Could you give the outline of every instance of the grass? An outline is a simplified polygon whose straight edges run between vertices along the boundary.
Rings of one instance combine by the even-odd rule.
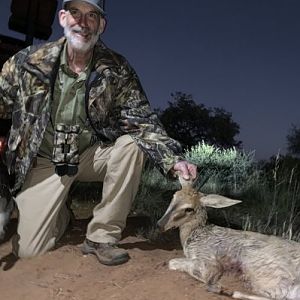
[[[299,218],[300,208],[300,183],[299,178],[295,173],[295,168],[283,168],[280,161],[286,159],[278,156],[274,162],[272,168],[264,172],[260,177],[256,184],[252,186],[250,190],[245,191],[244,196],[247,201],[248,199],[247,212],[243,217],[243,228],[246,230],[258,231],[264,233],[271,234],[298,241],[300,241],[300,222]]]

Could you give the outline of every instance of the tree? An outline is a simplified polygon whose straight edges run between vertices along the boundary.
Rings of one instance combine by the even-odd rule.
[[[300,155],[300,126],[299,129],[296,125],[292,124],[289,134],[287,136],[288,151],[290,154],[299,155]]]
[[[196,104],[191,95],[180,92],[176,92],[175,94],[171,94],[174,100],[168,102],[169,106],[165,110],[157,109],[160,119],[169,135],[180,142],[184,148],[189,148],[204,140],[206,143],[213,144],[219,147],[226,148],[234,146],[241,147],[241,141],[236,141],[235,137],[239,132],[239,125],[232,120],[232,115],[221,108],[208,108],[201,104]]]

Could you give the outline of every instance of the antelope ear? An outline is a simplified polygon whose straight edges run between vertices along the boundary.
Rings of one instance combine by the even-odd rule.
[[[231,199],[226,197],[215,194],[210,194],[202,197],[200,199],[201,204],[204,206],[216,208],[222,208],[231,206],[242,202],[243,201]]]

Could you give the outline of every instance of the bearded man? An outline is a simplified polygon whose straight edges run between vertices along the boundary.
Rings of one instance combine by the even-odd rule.
[[[101,202],[94,207],[93,216],[88,225],[85,240],[82,247],[83,254],[94,254],[102,264],[114,265],[126,262],[129,258],[128,251],[117,246],[126,223],[126,219],[137,191],[145,158],[151,159],[164,175],[170,176],[179,171],[186,179],[196,177],[196,166],[182,159],[180,155],[180,145],[166,134],[157,117],[152,111],[136,74],[125,58],[105,46],[99,38],[106,26],[106,21],[102,0],[63,0],[63,7],[59,12],[59,21],[64,30],[64,37],[57,41],[41,46],[32,46],[22,50],[4,64],[0,78],[0,119],[10,119],[12,124],[9,135],[5,159],[9,173],[15,177],[15,182],[11,190],[16,197],[16,202],[19,212],[19,220],[17,234],[13,240],[13,252],[19,257],[30,257],[42,254],[53,248],[65,231],[70,221],[70,212],[67,207],[66,201],[70,187],[74,181],[96,181],[103,182]]]

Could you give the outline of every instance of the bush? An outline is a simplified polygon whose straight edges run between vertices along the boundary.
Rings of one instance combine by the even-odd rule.
[[[238,150],[235,148],[225,149],[221,149],[211,145],[202,142],[197,145],[190,148],[192,149],[185,153],[185,158],[189,161],[199,166],[199,179],[197,185],[197,187],[202,189],[202,191],[212,192],[225,194],[238,195],[248,186],[252,184],[257,178],[259,174],[256,168],[256,164],[254,162],[254,152],[246,154],[246,153]]]

